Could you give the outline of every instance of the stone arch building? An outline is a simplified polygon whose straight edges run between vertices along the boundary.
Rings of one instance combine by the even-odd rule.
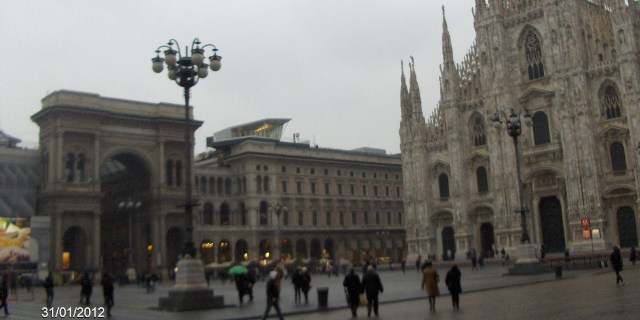
[[[403,70],[401,80],[401,121],[400,130],[408,248],[411,256],[434,254],[439,257],[451,250],[458,259],[471,249],[487,254],[492,247],[514,249],[520,242],[520,215],[513,210],[518,207],[514,142],[504,129],[493,129],[491,118],[495,111],[526,108],[532,116],[533,127],[524,127],[519,137],[527,223],[532,242],[539,248],[543,243],[549,252],[588,252],[608,249],[612,245],[620,245],[624,248],[638,245],[640,180],[637,173],[640,136],[640,60],[637,53],[640,49],[639,9],[636,1],[564,0],[518,0],[494,1],[476,0],[474,10],[475,42],[459,64],[454,61],[451,40],[443,10],[442,54],[440,103],[426,120],[423,115],[419,89],[412,58],[408,85]],[[590,241],[583,238],[581,218],[590,218],[590,228],[600,232],[601,238]]]
[[[184,210],[178,207],[184,203],[184,106],[162,103],[155,104],[102,97],[98,95],[63,90],[47,95],[42,101],[42,109],[31,117],[40,127],[40,150],[43,170],[38,198],[38,215],[50,217],[50,268],[54,270],[66,270],[81,271],[87,268],[100,269],[122,275],[128,267],[134,267],[138,275],[153,270],[167,270],[174,266],[184,242]],[[193,120],[192,133],[200,126],[201,122]]]

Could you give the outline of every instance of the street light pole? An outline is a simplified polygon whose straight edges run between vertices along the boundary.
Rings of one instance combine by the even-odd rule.
[[[278,263],[280,262],[281,257],[282,253],[281,250],[280,229],[280,215],[284,210],[284,212],[288,211],[288,207],[282,207],[278,204],[273,204],[271,208],[276,215],[276,223],[275,238],[276,244],[274,248],[276,258]]]
[[[210,44],[200,47],[201,41],[196,37],[192,43],[191,57],[187,46],[183,54],[181,53],[179,44],[176,40],[172,39],[165,45],[159,47],[156,51],[157,56],[152,59],[152,67],[154,72],[159,73],[163,71],[163,61],[167,66],[169,79],[173,80],[180,86],[184,88],[185,111],[184,128],[184,135],[185,145],[184,149],[185,165],[185,227],[187,235],[183,253],[195,258],[196,250],[193,240],[193,222],[192,181],[191,173],[192,167],[192,146],[190,126],[191,122],[189,109],[190,89],[197,84],[199,80],[207,77],[208,73],[207,67],[210,67],[212,71],[218,71],[221,66],[221,56],[217,55],[217,49],[214,45]],[[204,63],[204,52],[206,47],[212,47],[213,55],[209,57],[210,64]],[[160,57],[161,49],[166,49],[164,52],[165,58]],[[178,50],[173,49],[174,44]]]
[[[527,229],[526,212],[528,211],[524,205],[524,194],[521,174],[520,155],[520,151],[518,142],[518,138],[521,134],[522,130],[522,118],[527,126],[531,126],[531,117],[527,109],[523,108],[518,114],[512,108],[508,116],[503,110],[497,110],[490,119],[498,130],[502,125],[501,116],[505,117],[506,128],[507,132],[513,139],[515,151],[516,170],[517,182],[517,187],[519,206],[516,212],[520,213],[521,225],[521,244],[530,243],[530,237]]]
[[[172,39],[165,45],[159,47],[156,51],[156,57],[152,58],[152,68],[154,72],[159,73],[164,69],[163,61],[167,66],[169,79],[175,81],[179,86],[184,88],[184,97],[185,101],[184,110],[184,135],[185,145],[184,149],[185,165],[185,199],[184,203],[186,239],[182,257],[177,265],[176,280],[174,290],[170,291],[170,298],[160,298],[160,307],[165,309],[181,311],[224,307],[223,297],[213,296],[213,290],[209,289],[204,278],[204,267],[201,260],[196,258],[197,251],[194,244],[193,231],[193,208],[194,204],[192,198],[192,155],[191,122],[189,106],[190,89],[198,83],[200,79],[207,78],[209,66],[212,71],[218,71],[221,67],[221,57],[217,55],[217,49],[212,43],[200,47],[201,41],[196,37],[192,43],[191,52],[187,46],[183,54],[180,50],[180,46],[176,40]],[[209,57],[209,64],[204,62],[204,49],[210,47],[214,55]],[[164,58],[160,57],[161,49],[164,49]]]

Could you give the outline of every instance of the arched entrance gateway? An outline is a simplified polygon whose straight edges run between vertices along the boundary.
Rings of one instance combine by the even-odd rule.
[[[554,196],[550,197],[545,197],[540,200],[539,207],[542,236],[542,244],[544,244],[547,252],[564,252],[566,248],[565,246],[564,227],[560,202],[557,197]]]
[[[92,269],[111,272],[119,276],[128,268],[133,267],[138,275],[151,271],[165,272],[174,268],[185,241],[184,220],[184,181],[184,105],[147,103],[100,97],[99,95],[67,91],[57,91],[42,99],[42,109],[31,117],[41,129],[39,143],[43,155],[42,180],[38,194],[38,215],[49,217],[51,234],[49,256],[40,259],[52,263],[48,268],[55,271]],[[203,123],[194,119],[191,123],[191,134]]]

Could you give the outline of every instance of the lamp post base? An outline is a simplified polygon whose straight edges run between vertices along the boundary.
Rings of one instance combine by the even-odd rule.
[[[176,283],[169,292],[169,297],[164,297],[159,299],[159,308],[171,311],[184,311],[210,309],[221,308],[225,307],[223,296],[214,296],[213,290],[208,288],[204,276],[204,269],[201,259],[193,258],[189,255],[184,255],[177,264]]]
[[[509,268],[508,273],[510,275],[525,275],[538,274],[550,272],[549,267],[545,268],[540,262],[536,255],[536,249],[532,244],[528,243],[524,243],[519,245],[517,249],[517,258],[513,267]]]

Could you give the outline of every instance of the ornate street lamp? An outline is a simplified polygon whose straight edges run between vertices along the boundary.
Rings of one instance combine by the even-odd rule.
[[[200,47],[201,41],[196,37],[192,43],[191,57],[187,46],[183,54],[180,50],[180,47],[177,41],[172,39],[165,45],[159,47],[156,51],[156,57],[152,58],[152,68],[154,72],[158,73],[162,72],[164,67],[163,62],[167,65],[169,79],[174,81],[180,86],[184,88],[185,110],[185,129],[184,133],[185,145],[184,151],[185,161],[185,216],[187,237],[183,253],[195,257],[197,251],[193,242],[193,220],[192,215],[194,203],[192,201],[192,185],[191,181],[192,157],[192,143],[191,139],[189,107],[190,89],[198,83],[200,79],[207,78],[209,66],[213,72],[221,69],[221,56],[217,55],[217,49],[213,44],[208,44]],[[204,63],[204,52],[207,47],[212,47],[213,55],[209,57],[209,64]],[[160,57],[161,49],[164,49],[164,58]]]
[[[172,39],[165,45],[159,47],[156,51],[156,57],[152,58],[152,70],[157,73],[162,72],[164,67],[163,62],[167,65],[169,79],[174,81],[180,86],[184,88],[184,96],[185,102],[184,135],[185,145],[184,149],[185,165],[185,228],[187,233],[185,247],[181,258],[177,265],[176,280],[173,291],[169,292],[170,298],[160,298],[160,306],[165,309],[181,311],[224,307],[223,297],[215,297],[212,290],[207,287],[204,277],[204,268],[201,260],[195,258],[197,252],[193,240],[193,208],[196,204],[192,200],[192,148],[189,107],[190,89],[197,84],[199,80],[207,77],[209,67],[213,71],[218,71],[221,67],[221,56],[217,55],[217,49],[213,44],[208,44],[201,47],[200,39],[196,38],[192,41],[191,52],[187,46],[182,53],[178,42]],[[209,57],[209,64],[204,62],[205,49],[211,47],[213,55]],[[164,48],[164,58],[160,57],[160,52]]]
[[[282,212],[287,212],[288,208],[285,206],[280,206],[280,205],[276,203],[277,204],[272,204],[271,209],[276,215],[276,221],[275,240],[276,244],[274,248],[275,254],[276,260],[277,258],[277,263],[279,263],[281,258],[282,253],[281,250],[280,227],[280,216]]]
[[[521,134],[522,130],[522,121],[524,121],[527,126],[531,126],[532,121],[531,116],[526,108],[521,109],[519,113],[516,113],[512,107],[508,116],[503,110],[497,110],[490,119],[493,123],[496,129],[506,128],[507,132],[513,139],[515,151],[516,170],[517,180],[517,189],[519,200],[519,208],[515,211],[520,213],[521,221],[521,244],[530,243],[530,239],[527,228],[526,213],[528,211],[524,205],[524,194],[522,188],[522,184],[520,164],[520,154],[518,142],[518,138]],[[505,122],[503,123],[500,116],[504,117]]]

